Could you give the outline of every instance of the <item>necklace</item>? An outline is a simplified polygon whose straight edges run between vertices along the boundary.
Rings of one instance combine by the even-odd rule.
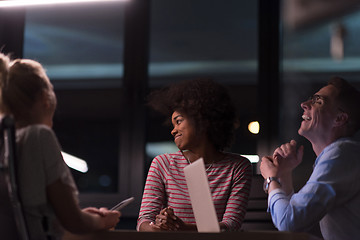
[[[184,151],[180,151],[182,152],[182,154],[189,164],[190,166],[191,163],[189,159],[187,158],[183,152]],[[206,173],[212,166],[214,162],[213,162],[205,169]]]
[[[213,163],[211,163],[208,168],[206,168],[205,172],[206,170],[206,172],[211,168]]]

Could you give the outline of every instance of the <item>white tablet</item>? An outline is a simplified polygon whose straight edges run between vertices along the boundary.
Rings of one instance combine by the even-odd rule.
[[[211,194],[203,159],[201,158],[184,168],[184,172],[190,198],[197,226],[198,232],[220,232],[220,228]]]
[[[119,203],[110,209],[111,210],[115,210],[119,211],[123,208],[129,204],[134,201],[135,198],[134,197],[130,197],[130,198],[124,200]]]

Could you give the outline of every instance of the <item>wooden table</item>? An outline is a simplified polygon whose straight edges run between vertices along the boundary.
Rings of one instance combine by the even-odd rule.
[[[87,235],[75,235],[66,233],[62,240],[221,240],[245,240],[249,239],[254,240],[318,240],[320,239],[305,233],[296,233],[273,231],[258,231],[236,232],[210,233],[186,232],[142,232],[119,230],[114,231],[109,231],[99,232]]]

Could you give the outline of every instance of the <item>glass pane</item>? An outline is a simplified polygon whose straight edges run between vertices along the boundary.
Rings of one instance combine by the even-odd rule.
[[[150,69],[151,85],[165,84],[160,79],[177,78],[186,78],[198,76],[220,76],[224,80],[234,81],[238,84],[243,83],[256,84],[257,50],[257,1],[242,1],[230,0],[225,3],[223,1],[189,0],[176,1],[154,0],[152,3]]]
[[[44,65],[51,80],[54,84],[58,100],[58,106],[54,118],[54,128],[64,152],[87,161],[89,172],[83,173],[73,170],[73,176],[81,193],[96,192],[116,193],[118,189],[118,178],[119,142],[121,111],[121,79],[123,75],[124,29],[124,3],[118,2],[116,3],[100,3],[48,6],[30,7],[26,9],[26,16],[24,48],[24,57],[37,60]]]
[[[79,190],[82,193],[89,192],[116,193],[118,190],[118,158],[119,154],[118,150],[119,142],[119,132],[116,130],[119,129],[119,124],[115,121],[106,121],[106,120],[94,122],[82,120],[63,121],[59,120],[54,123],[54,130],[56,133],[64,152],[68,153],[86,161],[89,170],[85,173],[72,169],[72,174]]]
[[[281,130],[280,134],[282,142],[294,139],[305,146],[305,155],[302,163],[296,170],[294,184],[299,187],[303,185],[311,173],[313,164],[316,157],[309,142],[296,134],[302,120],[303,111],[300,106],[303,101],[323,87],[332,76],[339,76],[344,78],[360,89],[360,48],[358,42],[358,37],[360,29],[360,12],[354,8],[352,12],[345,15],[343,11],[336,12],[336,17],[332,14],[320,19],[309,21],[308,25],[303,25],[302,28],[295,28],[289,25],[289,20],[297,20],[298,24],[311,18],[312,16],[304,14],[302,19],[292,18],[285,14],[290,11],[285,4],[284,10],[283,53],[283,67],[281,112],[280,121]],[[327,15],[325,9],[330,9],[332,6],[326,1],[313,1],[324,5],[321,16]],[[305,5],[300,5],[295,10],[292,15],[293,17],[304,10]],[[316,9],[306,9],[308,14]],[[312,4],[306,5],[311,8]],[[343,1],[344,5],[348,1]]]
[[[292,29],[285,26],[283,38],[283,89],[284,87],[282,104],[283,110],[283,123],[280,124],[283,126],[283,139],[288,138],[287,134],[293,134],[295,130],[299,127],[301,119],[301,109],[299,104],[306,99],[321,87],[326,84],[330,77],[336,75],[345,78],[356,86],[360,86],[360,48],[358,42],[358,35],[360,27],[360,12],[358,11],[347,15],[320,23],[314,21],[314,24],[302,29]]]
[[[86,79],[87,81],[91,79],[103,79],[108,79],[121,78],[123,74],[123,67],[122,63],[123,55],[123,17],[124,3],[119,2],[117,3],[95,3],[83,5],[79,4],[35,7],[27,8],[24,47],[24,56],[28,58],[36,59],[45,65],[49,75],[52,80],[63,80]]]
[[[123,93],[120,89],[115,88],[113,89],[65,89],[55,90],[58,101],[57,107],[54,118],[53,128],[58,138],[64,152],[73,155],[86,161],[88,166],[88,171],[84,173],[73,170],[73,175],[76,182],[81,193],[90,192],[118,192],[118,181],[120,134],[120,127],[122,115],[122,107],[121,100]]]
[[[246,1],[230,0],[224,1],[214,0],[210,1],[206,0],[152,0],[151,18],[150,64],[149,69],[151,90],[169,84],[174,81],[204,77],[209,77],[226,85],[235,101],[237,109],[241,119],[241,126],[237,132],[236,141],[231,150],[235,152],[246,154],[256,154],[256,137],[248,132],[247,125],[251,120],[256,120],[257,67],[257,1]],[[152,113],[149,117],[149,126],[147,151],[150,161],[154,155],[176,150],[170,134],[171,128],[162,125],[165,119]],[[156,153],[151,149],[160,149]]]

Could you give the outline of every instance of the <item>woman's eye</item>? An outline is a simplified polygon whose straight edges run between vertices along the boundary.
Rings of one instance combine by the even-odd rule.
[[[181,119],[177,119],[176,122],[177,125],[181,124],[183,121],[183,119],[179,118]]]

